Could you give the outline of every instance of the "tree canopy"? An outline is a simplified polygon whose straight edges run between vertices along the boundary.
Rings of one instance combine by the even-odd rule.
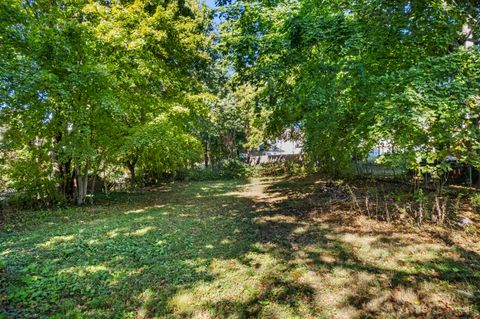
[[[382,140],[388,140],[396,149],[395,155],[400,156],[412,168],[418,168],[422,160],[439,164],[448,155],[454,155],[477,167],[478,125],[479,52],[477,48],[479,7],[475,2],[463,1],[313,1],[237,1],[224,7],[224,50],[235,64],[239,81],[254,84],[259,92],[256,102],[272,112],[268,121],[269,131],[276,133],[291,125],[301,125],[305,134],[306,152],[317,167],[331,171],[337,167],[348,165],[353,157],[364,157],[370,149]],[[443,169],[437,165],[435,171]]]

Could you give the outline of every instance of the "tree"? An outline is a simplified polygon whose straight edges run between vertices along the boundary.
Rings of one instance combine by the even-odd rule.
[[[196,114],[203,112],[203,102],[195,96],[200,96],[207,90],[208,78],[208,64],[211,58],[208,52],[211,44],[211,38],[208,34],[210,23],[210,14],[204,6],[200,11],[197,6],[178,2],[167,3],[159,2],[154,5],[147,1],[138,1],[131,3],[121,3],[113,5],[93,3],[85,8],[91,18],[97,37],[102,41],[105,52],[106,62],[110,67],[117,80],[117,94],[120,111],[117,124],[121,132],[114,143],[118,158],[129,170],[133,186],[135,182],[135,171],[137,164],[145,160],[145,152],[168,155],[160,146],[165,147],[165,141],[156,141],[152,139],[162,139],[162,134],[167,135],[168,130],[172,129],[179,134],[178,141],[170,139],[173,144],[168,147],[174,153],[176,143],[186,138],[192,127]],[[153,160],[158,160],[165,164],[158,156],[149,156]],[[163,167],[169,171],[179,166]],[[180,156],[177,162],[185,163],[184,159]],[[152,127],[159,128],[158,132],[152,131]],[[160,165],[157,163],[151,163],[151,167]],[[186,157],[191,159],[191,155],[188,151]],[[182,143],[177,145],[182,150]],[[167,126],[161,128],[161,123]],[[169,124],[176,121],[175,125]]]
[[[11,53],[2,60],[2,85],[1,89],[3,106],[1,114],[3,126],[7,127],[7,145],[14,149],[24,149],[28,153],[35,154],[41,151],[49,156],[36,157],[37,166],[50,163],[51,174],[45,171],[47,175],[55,174],[63,182],[66,195],[75,197],[78,204],[82,204],[85,200],[89,168],[96,155],[98,136],[109,130],[100,128],[102,121],[114,105],[109,85],[111,78],[105,65],[95,59],[98,42],[88,28],[82,23],[84,16],[81,11],[81,3],[40,2],[28,3],[13,0],[2,6],[2,10],[12,13],[14,17],[3,29],[1,37],[7,40],[3,50]],[[76,192],[70,187],[72,178],[75,178]]]

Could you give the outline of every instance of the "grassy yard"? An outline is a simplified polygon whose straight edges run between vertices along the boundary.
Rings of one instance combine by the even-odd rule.
[[[474,218],[474,225],[467,230],[451,230],[427,225],[419,227],[406,223],[392,223],[380,222],[332,205],[329,210],[323,209],[321,189],[325,182],[314,178],[291,180],[277,178],[258,178],[247,181],[228,181],[179,183],[140,194],[126,194],[94,207],[31,213],[25,212],[7,218],[0,231],[0,318],[373,318],[480,318],[480,261],[479,220]]]

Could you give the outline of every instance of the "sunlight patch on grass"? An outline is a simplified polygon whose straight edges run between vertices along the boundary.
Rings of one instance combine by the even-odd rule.
[[[227,245],[232,244],[232,240],[228,238],[225,238],[221,240],[220,243],[220,244],[225,245]]]
[[[424,304],[439,305],[445,308],[452,308],[455,302],[455,295],[453,294],[452,287],[447,285],[441,286],[436,285],[428,282],[422,282],[419,286],[419,294],[420,294]]]
[[[293,216],[289,216],[280,214],[275,214],[277,215],[270,216],[266,216],[255,218],[254,217],[253,221],[259,224],[263,224],[271,222],[276,223],[274,222],[293,223],[291,224],[296,223],[297,219],[297,218]]]
[[[412,264],[417,263],[424,263],[433,260],[444,253],[445,248],[438,244],[434,243],[418,243],[414,241],[411,242],[396,236],[392,235],[388,237],[382,236],[364,236],[351,233],[345,233],[340,236],[330,236],[332,240],[336,238],[341,242],[349,244],[352,248],[355,255],[358,259],[384,269],[396,270],[401,269],[405,271],[412,271]]]
[[[252,301],[261,296],[270,286],[271,280],[284,270],[275,258],[267,254],[262,254],[250,253],[244,256],[245,261],[241,262],[238,260],[215,260],[209,264],[209,272],[216,277],[212,282],[202,282],[190,288],[179,291],[171,300],[170,305],[176,314],[190,316],[195,313],[213,310],[211,306],[224,304],[224,311],[230,310],[232,315],[241,313],[242,309]]]
[[[390,292],[387,290],[383,289],[383,290],[376,291],[376,294],[372,295],[372,298],[366,302],[365,306],[365,310],[371,313],[375,313],[381,311],[381,310],[385,303],[387,303],[391,296]]]
[[[194,269],[196,273],[206,273],[208,270],[209,269],[208,264],[208,260],[205,258],[194,258],[196,259],[185,260],[184,263],[185,265],[189,266]]]
[[[323,263],[328,264],[333,264],[337,262],[337,259],[333,256],[330,254],[321,254],[319,257],[319,258]]]
[[[310,283],[311,287],[315,287],[316,292],[315,303],[318,309],[321,309],[322,314],[327,317],[336,318],[356,318],[359,314],[358,306],[370,300],[370,296],[378,296],[382,289],[376,284],[374,275],[364,272],[355,273],[349,270],[337,267],[330,273],[320,275],[310,271],[305,274],[302,279]],[[370,307],[376,306],[374,303]]]
[[[296,312],[287,305],[274,302],[266,302],[260,312],[258,316],[262,318],[281,319],[297,319],[306,318],[294,313]]]
[[[124,212],[125,215],[138,214],[140,214],[146,212],[146,211],[143,207],[142,209],[132,210]]]
[[[296,227],[293,231],[293,234],[298,235],[307,233],[307,232],[309,228],[308,226],[298,226],[300,227]]]
[[[251,246],[261,252],[267,253],[279,246],[274,243],[270,242],[262,243],[258,243],[258,242],[254,244]]]
[[[346,243],[353,244],[351,245],[358,246],[368,246],[373,242],[374,242],[376,238],[371,236],[360,236],[355,234],[349,233],[347,233],[342,236],[338,238],[340,240]]]
[[[128,230],[129,229],[125,227],[123,228],[118,228],[107,232],[106,235],[107,237],[111,239],[115,238],[123,233],[127,232]]]
[[[59,244],[65,243],[71,241],[75,239],[77,237],[74,235],[66,235],[64,236],[56,236],[51,238],[45,242],[40,244],[37,244],[36,247],[44,249],[51,248]]]
[[[101,265],[95,265],[77,266],[71,267],[60,271],[59,273],[62,274],[66,273],[67,274],[74,274],[80,277],[90,275],[88,274],[99,272],[110,272],[111,270],[110,268],[104,265],[100,264]]]
[[[0,255],[3,257],[5,257],[11,254],[15,253],[15,251],[11,249],[6,249],[2,251],[1,251]]]
[[[0,283],[7,283],[7,312],[25,318],[35,314],[43,318],[53,314],[58,318],[192,318],[203,319],[236,318],[423,318],[473,318],[477,315],[478,265],[474,259],[478,251],[475,241],[463,250],[427,234],[420,234],[414,229],[377,221],[343,211],[309,214],[307,184],[298,186],[295,181],[276,180],[258,179],[242,190],[237,182],[209,182],[182,184],[174,187],[170,193],[153,193],[134,202],[128,201],[116,206],[108,205],[97,209],[85,208],[68,210],[68,220],[62,217],[66,212],[47,212],[42,217],[32,214],[32,223],[21,222],[0,238]],[[154,206],[158,200],[165,204]]]
[[[211,319],[216,317],[212,311],[200,311],[195,313],[194,313],[191,318],[194,319]]]
[[[417,295],[411,288],[407,288],[399,287],[399,288],[394,290],[392,294],[393,299],[398,303],[401,304],[409,304],[413,305],[416,304],[416,305],[420,304],[420,302]]]
[[[149,315],[149,311],[152,307],[152,303],[154,302],[155,298],[155,293],[149,288],[148,288],[137,297],[137,298],[142,304],[140,308],[137,312],[135,318],[136,319],[145,319],[150,317]]]
[[[131,235],[136,236],[144,236],[149,232],[158,228],[151,226],[146,226],[146,227],[139,229],[130,233]]]
[[[418,260],[431,260],[437,257],[439,253],[440,252],[445,251],[445,247],[438,244],[433,244],[427,243],[429,244],[421,244],[409,245],[405,247],[404,248],[405,253],[416,258],[418,258]]]

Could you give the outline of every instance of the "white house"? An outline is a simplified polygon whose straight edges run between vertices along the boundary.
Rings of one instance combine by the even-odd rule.
[[[276,141],[272,143],[270,148],[266,151],[267,156],[282,155],[291,155],[300,154],[302,151],[302,144],[300,141],[290,140],[276,140]]]

